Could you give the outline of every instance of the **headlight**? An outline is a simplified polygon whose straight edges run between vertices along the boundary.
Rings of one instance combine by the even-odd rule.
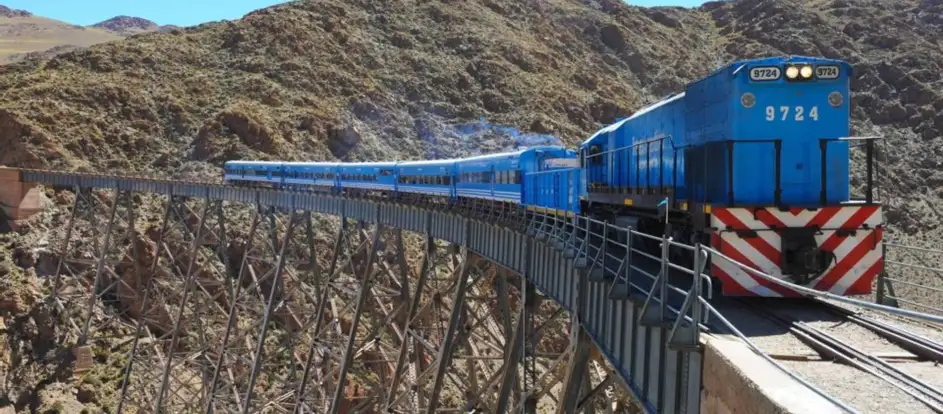
[[[811,66],[802,66],[800,70],[800,74],[803,78],[808,79],[812,77],[813,71]]]
[[[791,66],[786,69],[786,74],[787,78],[791,79],[795,79],[798,75],[799,73],[799,69],[793,66]]]

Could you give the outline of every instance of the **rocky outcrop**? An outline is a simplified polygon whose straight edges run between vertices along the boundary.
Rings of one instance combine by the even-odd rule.
[[[14,18],[23,17],[31,17],[32,13],[24,10],[12,9],[6,6],[0,5],[0,17]]]
[[[119,34],[126,35],[159,30],[160,27],[155,23],[149,20],[137,17],[125,16],[117,16],[90,26],[93,27],[108,30]]]

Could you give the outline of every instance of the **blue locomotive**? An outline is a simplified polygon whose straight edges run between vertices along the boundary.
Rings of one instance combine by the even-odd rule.
[[[677,238],[708,244],[741,263],[782,279],[841,295],[866,294],[883,265],[881,250],[883,228],[881,206],[871,200],[872,140],[865,140],[868,177],[866,200],[849,200],[849,144],[859,139],[850,137],[849,85],[854,69],[841,60],[791,56],[736,61],[724,66],[681,91],[597,131],[575,150],[557,146],[539,146],[510,152],[450,160],[361,163],[277,163],[250,161],[226,162],[224,180],[240,185],[264,185],[348,194],[373,194],[392,198],[428,200],[443,203],[487,203],[489,208],[523,208],[561,215],[584,214],[659,235],[668,230]],[[752,296],[795,296],[795,292],[753,275],[725,261],[713,259],[710,273],[721,281],[725,295]]]
[[[647,107],[593,135],[580,145],[580,157],[586,176],[585,213],[624,222],[649,233],[662,234],[667,220],[674,236],[709,244],[728,256],[765,273],[794,282],[841,295],[866,294],[883,263],[880,252],[882,218],[880,208],[869,196],[862,203],[849,200],[850,82],[853,67],[839,60],[791,56],[738,61],[724,66],[709,75],[688,85],[684,91]],[[714,260],[710,272],[722,282],[724,295],[792,296],[796,293],[747,272],[723,260]],[[867,169],[872,171],[871,140],[867,140]]]

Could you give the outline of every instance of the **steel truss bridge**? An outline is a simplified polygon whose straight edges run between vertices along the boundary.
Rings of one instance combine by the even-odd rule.
[[[72,190],[75,197],[67,227],[48,235],[58,263],[48,278],[52,290],[48,301],[58,315],[61,346],[74,349],[77,374],[99,373],[121,379],[115,395],[119,412],[471,412],[536,412],[540,403],[568,413],[591,408],[593,398],[614,399],[616,385],[631,394],[647,412],[699,413],[702,352],[699,335],[717,313],[709,304],[713,288],[702,268],[711,249],[660,239],[661,258],[632,246],[631,231],[587,218],[491,209],[489,204],[450,209],[382,200],[138,177],[22,170],[22,181]],[[163,217],[146,217],[140,212],[160,206]]]

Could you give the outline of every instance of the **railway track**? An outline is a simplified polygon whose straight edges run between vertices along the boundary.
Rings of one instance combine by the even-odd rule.
[[[914,376],[887,362],[884,358],[864,349],[858,344],[842,339],[837,335],[813,326],[797,317],[791,312],[783,314],[790,309],[796,310],[796,306],[786,306],[781,309],[777,306],[769,306],[769,301],[763,301],[767,306],[759,306],[748,299],[736,299],[738,303],[761,315],[765,319],[771,320],[787,328],[790,333],[825,359],[836,361],[872,375],[908,394],[934,412],[943,414],[943,391],[921,379]],[[819,311],[824,315],[836,316],[841,320],[859,326],[907,351],[920,359],[934,362],[938,365],[943,362],[943,344],[921,336],[909,331],[820,300],[814,299],[802,302],[806,311]]]

